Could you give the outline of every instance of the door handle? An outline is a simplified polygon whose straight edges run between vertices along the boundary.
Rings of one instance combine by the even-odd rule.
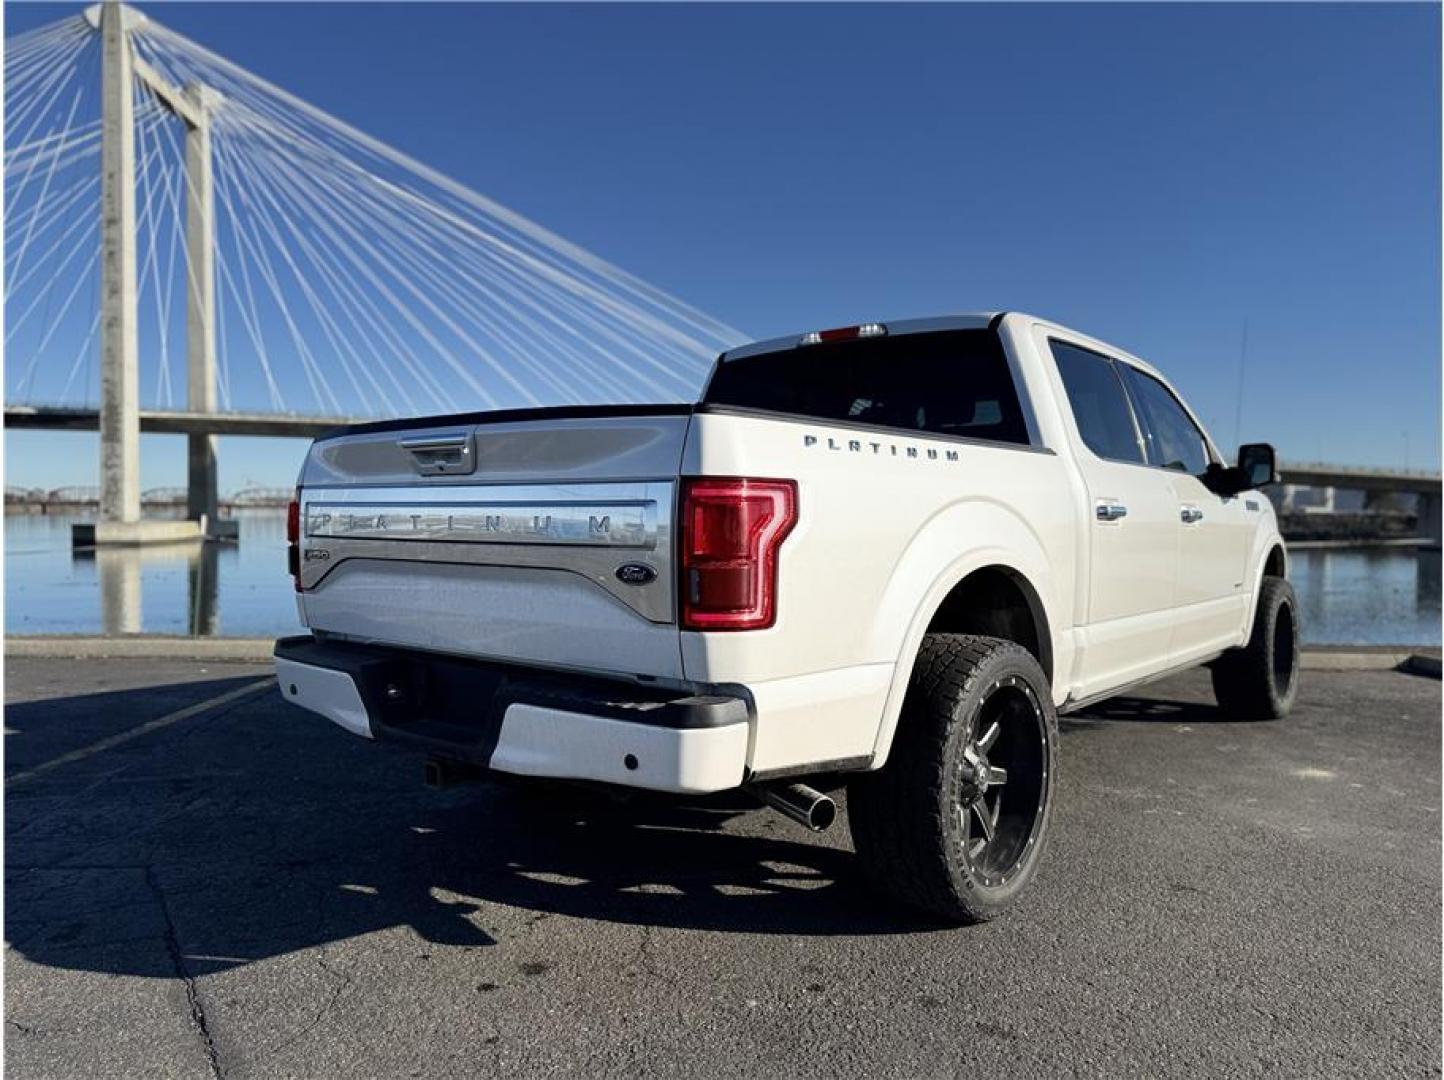
[[[1202,520],[1204,516],[1203,510],[1197,507],[1188,506],[1180,507],[1180,517],[1182,521],[1187,524],[1191,524],[1196,523]]]
[[[1098,521],[1110,522],[1119,520],[1127,515],[1127,507],[1121,504],[1109,502],[1100,502],[1096,507],[1096,516]]]
[[[403,449],[410,451],[441,450],[450,449],[459,451],[470,442],[470,432],[451,432],[453,433],[434,434],[406,437],[397,441]]]
[[[398,442],[399,447],[410,455],[417,472],[422,475],[469,475],[475,471],[475,456],[473,452],[473,438],[471,432],[454,432],[401,438]]]

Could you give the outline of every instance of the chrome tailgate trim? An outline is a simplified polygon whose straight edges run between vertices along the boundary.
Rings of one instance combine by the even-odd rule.
[[[657,505],[652,501],[594,501],[589,503],[497,500],[420,505],[406,502],[360,503],[312,502],[306,506],[305,536],[338,539],[368,539],[462,543],[507,543],[639,548],[655,547]]]
[[[323,589],[336,567],[357,559],[557,570],[582,576],[652,623],[674,622],[672,547],[673,483],[669,480],[583,484],[472,484],[460,500],[457,488],[436,486],[308,488],[302,492],[301,585],[307,590]],[[618,575],[619,567],[645,566],[651,573]]]

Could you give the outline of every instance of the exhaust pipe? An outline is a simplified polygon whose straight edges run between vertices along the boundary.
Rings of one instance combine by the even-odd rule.
[[[816,833],[824,831],[832,825],[836,817],[836,804],[830,797],[802,783],[748,785],[747,791],[762,802]]]
[[[432,757],[425,762],[424,771],[424,780],[425,786],[434,790],[439,790],[459,784],[479,780],[484,774],[484,770],[473,764]]]

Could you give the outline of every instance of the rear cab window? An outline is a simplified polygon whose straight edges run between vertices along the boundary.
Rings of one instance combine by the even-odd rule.
[[[912,333],[796,347],[728,360],[718,365],[702,404],[762,411],[958,438],[1027,446],[1031,441],[1011,368],[998,337],[991,329],[963,329]]]

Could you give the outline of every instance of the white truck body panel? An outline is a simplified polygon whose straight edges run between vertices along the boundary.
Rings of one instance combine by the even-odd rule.
[[[654,728],[560,710],[520,704],[507,708],[490,768],[515,775],[591,781],[682,793],[704,793],[735,788],[744,782],[749,741],[747,724],[707,729],[681,730]],[[620,756],[612,751],[623,746],[630,749]],[[629,769],[627,752],[637,764]]]
[[[324,716],[352,734],[367,738],[373,737],[365,705],[353,680],[344,673],[278,658],[275,662],[278,683],[287,699],[294,703]]]
[[[632,415],[422,422],[318,441],[301,476],[301,612],[318,638],[600,675],[645,684],[727,692],[747,700],[748,721],[709,728],[625,732],[638,725],[528,703],[507,707],[489,764],[499,770],[682,791],[734,788],[749,776],[880,766],[885,762],[918,646],[952,592],[979,570],[1002,574],[1028,597],[1055,706],[1090,700],[1245,643],[1265,560],[1282,546],[1270,503],[1255,491],[1222,498],[1188,472],[1098,456],[1083,439],[1050,343],[1066,342],[1165,381],[1146,363],[1094,339],[1029,315],[897,324],[898,334],[987,327],[1000,341],[1025,411],[1031,446],[724,406]],[[776,619],[767,629],[721,632],[679,629],[677,519],[682,477],[751,477],[796,481],[798,516],[778,553]],[[721,361],[800,347],[794,338],[736,350]],[[614,750],[634,743],[646,748],[633,768]],[[1223,461],[1204,433],[1208,458]],[[621,580],[624,559],[637,581]]]
[[[1055,454],[892,432],[864,431],[821,421],[704,413],[694,417],[682,470],[693,475],[786,476],[806,478],[801,519],[781,551],[777,624],[766,630],[734,634],[682,633],[683,669],[689,678],[704,682],[766,683],[813,676],[813,685],[838,679],[867,696],[793,711],[786,722],[759,728],[753,765],[757,771],[790,768],[806,762],[871,757],[878,751],[879,719],[897,680],[905,642],[929,595],[941,597],[972,571],[987,566],[1009,566],[1035,585],[1052,626],[1072,623],[1073,516],[1055,493],[1067,487],[1067,464]],[[859,492],[887,491],[886,508],[870,507]]]

